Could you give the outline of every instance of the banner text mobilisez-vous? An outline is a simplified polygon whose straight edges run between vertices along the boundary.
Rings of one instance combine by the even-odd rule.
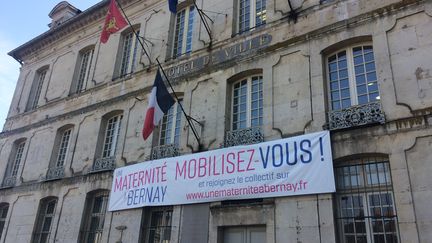
[[[330,142],[330,135],[328,131],[323,131],[294,137],[251,145],[233,147],[146,162],[115,169],[108,210],[112,211],[149,206],[188,204],[228,200],[289,196],[335,192],[335,187]]]

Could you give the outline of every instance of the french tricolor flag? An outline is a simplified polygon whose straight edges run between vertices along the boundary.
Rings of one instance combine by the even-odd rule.
[[[156,76],[151,93],[149,99],[149,105],[147,110],[143,129],[142,134],[145,141],[152,132],[154,128],[159,122],[163,116],[170,108],[175,102],[175,101],[169,93],[164,83],[161,75],[158,69]]]

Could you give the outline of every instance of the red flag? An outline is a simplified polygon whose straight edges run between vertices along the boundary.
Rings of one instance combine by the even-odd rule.
[[[111,0],[109,7],[109,8],[105,21],[103,29],[101,34],[100,41],[105,44],[108,40],[110,35],[120,30],[126,26],[127,26],[127,23],[117,7],[115,0]]]

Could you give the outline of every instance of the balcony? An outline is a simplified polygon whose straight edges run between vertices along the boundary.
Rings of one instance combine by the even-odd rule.
[[[223,144],[222,147],[229,147],[241,145],[246,145],[259,143],[264,142],[264,137],[261,131],[261,127],[250,127],[252,128],[247,128],[239,130],[231,131],[227,131],[225,135],[225,139]]]
[[[154,160],[171,157],[175,157],[180,155],[179,149],[177,145],[173,144],[165,144],[167,145],[162,145],[153,147],[152,150],[149,160]]]
[[[10,177],[6,177],[3,182],[2,186],[3,188],[12,187],[16,185],[16,183],[17,177],[15,176],[8,176]]]
[[[101,158],[97,158],[95,161],[91,170],[91,173],[97,172],[114,170],[116,166],[115,163],[115,156],[110,156],[112,157]]]
[[[47,181],[49,180],[53,180],[60,179],[64,177],[64,166],[57,166],[59,167],[54,167],[48,168],[48,169],[45,180]]]
[[[329,119],[329,130],[335,130],[342,129],[359,126],[378,123],[383,124],[385,123],[385,117],[381,107],[381,102],[373,102],[368,104],[353,106],[343,110],[331,111],[328,113]]]

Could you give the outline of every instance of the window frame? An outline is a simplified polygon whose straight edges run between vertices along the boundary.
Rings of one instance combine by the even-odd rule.
[[[26,107],[26,111],[31,111],[37,109],[39,104],[40,97],[42,93],[42,89],[44,84],[47,77],[49,67],[45,66],[37,70],[34,78],[28,98],[27,104]]]
[[[121,126],[123,118],[123,113],[119,113],[114,115],[107,117],[105,121],[104,122],[103,133],[103,137],[100,158],[109,158],[115,156],[117,150],[118,142],[121,130]],[[110,128],[110,121],[114,119],[116,119],[115,123],[113,122],[114,123],[114,127]]]
[[[45,243],[49,241],[51,234],[53,224],[53,220],[55,217],[56,210],[58,199],[57,197],[47,197],[49,198],[42,199],[40,202],[37,216],[32,236],[32,243]],[[48,218],[50,218],[49,229],[47,230],[44,229],[45,225],[45,223]],[[48,212],[49,207],[51,203],[54,203],[54,207],[52,212]],[[45,233],[47,237],[44,241],[42,238]]]
[[[101,243],[104,229],[105,222],[109,199],[109,190],[96,190],[98,191],[89,192],[87,195],[86,202],[82,219],[80,237],[80,242],[87,243]],[[100,212],[93,212],[95,209],[95,203],[98,198],[102,199],[100,210]],[[91,228],[92,222],[91,224],[93,218],[98,218],[98,224],[96,229],[92,230]],[[95,237],[92,241],[89,241],[90,234],[94,233]]]
[[[237,0],[236,3],[237,12],[237,16],[236,21],[237,19],[236,29],[238,34],[246,33],[252,30],[260,27],[266,25],[267,19],[267,0]],[[242,9],[241,7],[243,2],[248,2],[249,6],[244,8],[248,14],[242,14]],[[261,11],[264,11],[264,14],[259,12],[257,12],[257,2],[261,2]],[[264,15],[262,22],[258,25],[257,23],[258,16]],[[242,16],[247,16],[248,20],[242,21]],[[242,26],[243,21],[244,23],[249,22],[249,26]]]
[[[230,129],[232,131],[236,131],[248,128],[261,127],[264,123],[263,108],[264,110],[264,101],[263,82],[264,82],[262,73],[260,74],[256,74],[248,76],[241,78],[231,84],[231,100]],[[246,82],[246,124],[244,128],[242,125],[236,125],[239,127],[235,127],[235,123],[241,123],[240,117],[236,120],[234,116],[240,112],[235,112],[235,104],[236,106],[235,100],[237,96],[235,95],[236,85],[240,84],[239,88],[245,80]],[[252,90],[254,78],[258,78],[258,99],[252,101],[253,92],[253,88]],[[258,110],[258,117],[252,118],[252,110]],[[258,108],[252,108],[252,104],[254,101],[258,101]],[[252,119],[258,119],[258,125],[252,125]],[[239,102],[239,106],[241,105]]]
[[[118,63],[116,69],[116,73],[115,78],[122,78],[132,74],[136,72],[139,61],[140,55],[141,57],[142,50],[139,44],[138,37],[140,33],[140,25],[136,25],[129,28],[122,32],[119,45],[118,52]]]
[[[191,53],[193,49],[193,42],[194,30],[196,23],[197,9],[193,4],[189,4],[177,10],[177,12],[174,18],[174,22],[172,47],[172,51],[171,55],[174,59],[187,54]],[[179,19],[180,21],[183,13],[183,24],[181,27],[179,24]],[[181,38],[178,37],[181,36]]]
[[[90,74],[93,61],[95,45],[90,46],[82,49],[79,53],[77,62],[75,70],[76,70],[72,84],[71,90],[70,94],[78,94],[84,92],[87,88],[88,81],[90,77]],[[82,64],[85,63],[85,65]]]
[[[183,101],[180,97],[179,101],[176,101],[174,105],[169,109],[167,113],[164,114],[160,122],[159,129],[159,134],[158,145],[163,146],[161,145],[166,145],[173,144],[177,146],[180,145],[182,129],[181,130],[182,122],[182,116],[183,114],[179,102]],[[172,123],[168,126],[166,125]],[[166,132],[169,131],[169,133]]]
[[[375,102],[380,102],[380,94],[376,64],[375,53],[373,43],[370,41],[363,41],[348,45],[333,51],[325,56],[326,85],[327,89],[328,107],[330,111],[339,111],[360,105],[364,105]],[[368,98],[368,102],[360,104],[358,90],[357,86],[363,86],[362,84],[358,85],[357,82],[356,76],[361,76],[361,74],[355,74],[356,65],[354,59],[354,48],[362,47],[362,57],[372,52],[372,61],[363,61],[362,63],[364,70],[363,74],[364,76],[364,85],[366,88],[366,93],[361,94],[361,96],[366,95]],[[330,63],[335,63],[329,60],[331,57],[336,56],[336,63],[339,63],[338,55],[343,52],[345,52],[346,58],[346,63],[347,77],[340,78],[339,73],[343,68],[340,69],[338,65],[336,66],[336,70],[332,72],[330,69]],[[342,97],[342,90],[346,90],[346,88],[341,88],[341,80],[343,80],[348,78],[349,97]],[[373,62],[374,68],[372,71],[367,72],[365,65]],[[373,93],[377,93],[377,97],[375,101],[369,100],[369,95]],[[367,75],[374,72],[375,80],[369,81]],[[349,99],[350,105],[345,107],[343,103],[344,99]],[[337,83],[339,89],[332,90],[332,83]],[[336,73],[337,77],[337,81],[331,79],[332,73]],[[377,90],[369,92],[369,86],[374,86]],[[370,47],[371,51],[364,53],[364,47]],[[333,93],[338,92],[337,99],[333,99]],[[338,101],[339,108],[334,108],[334,103]]]
[[[3,181],[4,184],[6,180],[13,177],[18,177],[18,176],[22,162],[25,158],[25,153],[27,139],[23,138],[24,139],[19,139],[14,142],[12,146],[11,152],[9,158],[7,167]]]
[[[0,203],[0,239],[1,239],[4,228],[4,227],[6,224],[8,214],[9,210],[9,203]]]
[[[335,168],[336,184],[336,211],[335,215],[339,241],[342,242],[351,242],[356,241],[358,237],[365,239],[369,243],[374,243],[374,235],[386,235],[385,223],[391,221],[395,230],[389,234],[396,238],[396,242],[400,241],[398,218],[391,174],[390,165],[388,158],[381,156],[367,156],[340,162]],[[379,207],[381,212],[382,208],[391,209],[392,215],[377,217],[373,215],[372,209]],[[382,234],[374,231],[373,222],[382,221]],[[379,195],[379,205],[370,204],[375,201],[369,198],[369,196]],[[387,204],[384,205],[382,199],[385,196]],[[345,237],[354,237],[347,241]],[[351,227],[352,232],[345,232]],[[378,169],[382,165],[383,170]],[[345,208],[342,200],[345,200]],[[376,167],[375,171],[370,169]],[[373,177],[377,179],[374,183]],[[364,231],[360,229],[364,227]]]
[[[68,157],[71,144],[70,143],[72,138],[73,132],[73,125],[67,125],[57,130],[57,131],[54,148],[53,147],[53,152],[50,165],[50,168],[57,168],[62,167],[66,164]],[[65,137],[67,137],[67,141],[65,141]]]
[[[148,243],[169,243],[171,240],[172,232],[173,224],[172,226],[173,219],[173,215],[174,211],[172,207],[169,206],[165,207],[159,207],[143,208],[143,217],[144,221],[143,223],[142,234],[144,237],[143,242]],[[162,234],[165,238],[167,233],[169,235],[170,239],[167,241],[162,238],[158,241],[154,241],[157,239],[149,239],[152,237],[151,232],[154,231],[159,231],[162,230]],[[162,224],[160,225],[152,226],[153,220],[154,215],[158,213],[162,213],[161,218],[161,222],[158,221],[156,222]],[[167,215],[169,215],[169,222],[167,222]],[[168,233],[166,231],[168,228]]]

